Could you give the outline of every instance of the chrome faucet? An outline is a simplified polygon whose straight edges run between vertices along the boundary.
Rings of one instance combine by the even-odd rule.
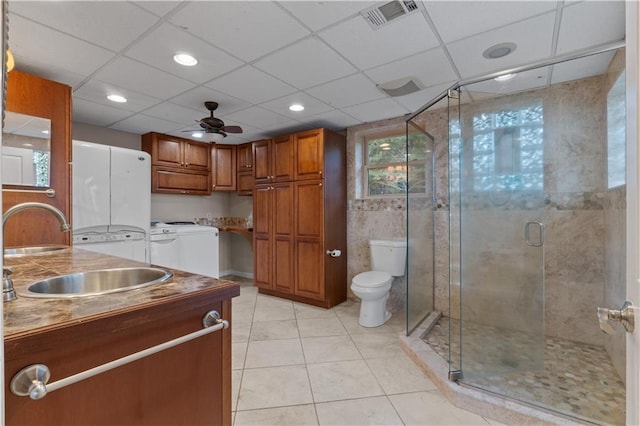
[[[61,224],[60,229],[63,233],[72,230],[63,212],[51,205],[45,203],[35,202],[25,202],[13,206],[6,211],[2,216],[2,224],[3,230],[8,219],[15,214],[26,209],[37,208],[47,210],[56,216]],[[13,271],[13,267],[3,267],[3,301],[10,301],[18,298],[13,287],[13,282],[9,276]]]

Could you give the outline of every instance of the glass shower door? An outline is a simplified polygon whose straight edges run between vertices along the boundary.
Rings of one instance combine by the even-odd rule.
[[[502,393],[502,389],[493,388],[492,379],[496,376],[505,376],[513,372],[537,370],[544,364],[544,302],[543,291],[544,277],[543,246],[544,242],[543,145],[543,107],[541,102],[533,100],[525,103],[483,103],[482,107],[471,102],[464,104],[458,116],[458,123],[450,123],[450,127],[459,131],[458,152],[452,152],[460,162],[458,207],[460,254],[459,320],[451,319],[452,330],[460,332],[460,356],[462,379],[465,383]]]
[[[433,158],[434,142],[433,137],[424,130],[424,122],[421,126],[418,121],[409,121],[406,128],[407,156],[407,267],[406,275],[407,283],[407,295],[406,310],[408,335],[433,310],[434,302],[434,263],[433,182]]]

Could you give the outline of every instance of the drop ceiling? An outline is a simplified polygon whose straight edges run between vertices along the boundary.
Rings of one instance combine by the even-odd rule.
[[[198,128],[196,120],[209,115],[202,102],[212,100],[220,105],[215,115],[229,125],[241,125],[243,134],[229,134],[223,142],[235,144],[321,126],[342,132],[346,127],[412,113],[456,81],[624,39],[624,1],[437,1],[417,2],[420,10],[395,19],[374,30],[359,12],[388,2],[348,1],[200,1],[190,2],[168,1],[44,1],[9,1],[9,44],[16,60],[16,69],[70,85],[73,90],[73,121],[139,134],[156,131],[190,138],[186,130]],[[415,78],[424,89],[402,97],[389,97],[375,86],[407,77]],[[566,64],[554,74],[554,66],[544,69],[543,85],[586,76],[584,63]],[[506,42],[516,43],[517,49],[506,57],[490,60],[481,55],[489,46]],[[183,67],[171,60],[176,52],[188,52],[200,61],[195,67]],[[588,68],[592,74],[603,71],[612,55],[602,55]],[[517,86],[519,90],[541,86],[540,72],[530,87],[524,78]],[[112,92],[127,97],[127,103],[117,104],[105,99]],[[303,112],[290,112],[288,106],[295,102],[306,106]]]

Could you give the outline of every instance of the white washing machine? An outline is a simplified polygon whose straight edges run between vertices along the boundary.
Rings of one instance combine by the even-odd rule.
[[[206,226],[202,226],[187,222],[172,222],[168,223],[158,223],[151,228],[151,263],[196,274],[217,278],[219,277],[219,233],[217,228]]]

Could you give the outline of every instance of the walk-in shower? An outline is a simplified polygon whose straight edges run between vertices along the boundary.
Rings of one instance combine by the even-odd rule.
[[[449,364],[449,376],[460,384],[592,423],[625,424],[625,341],[623,330],[609,336],[600,330],[596,313],[597,306],[621,307],[625,300],[625,238],[626,232],[624,50],[604,49],[598,53],[519,69],[508,79],[489,78],[460,83],[407,121],[407,141],[421,129],[433,142],[433,197],[418,203],[409,196],[407,207],[409,255],[408,266],[407,329],[409,333],[432,311],[443,314],[422,339]],[[421,245],[432,250],[412,250]]]

